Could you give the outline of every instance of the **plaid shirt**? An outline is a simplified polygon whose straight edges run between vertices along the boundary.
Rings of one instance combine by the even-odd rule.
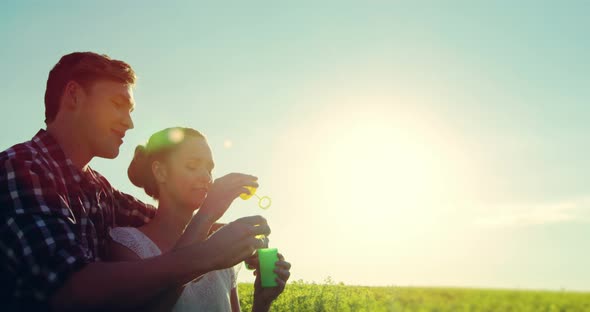
[[[45,130],[40,130],[30,141],[16,145],[0,153],[0,310],[48,310],[47,300],[67,280],[70,275],[88,263],[98,261],[105,257],[109,228],[117,226],[140,226],[149,221],[155,214],[155,208],[113,188],[104,177],[90,168],[83,172],[74,167],[72,161],[67,158],[55,140]]]

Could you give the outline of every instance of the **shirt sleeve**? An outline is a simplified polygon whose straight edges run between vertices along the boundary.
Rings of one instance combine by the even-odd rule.
[[[107,179],[94,170],[93,172],[100,181],[101,184],[105,190],[111,194],[114,200],[115,212],[115,224],[111,225],[114,227],[139,227],[150,221],[155,216],[156,210],[154,206],[145,203],[130,195],[120,191],[111,186]]]
[[[116,226],[123,227],[139,227],[149,222],[155,215],[156,209],[154,206],[144,203],[132,196],[115,189],[112,189],[116,204],[115,219]]]
[[[72,273],[80,269],[89,261],[86,252],[79,242],[78,237],[74,229],[76,221],[67,203],[59,194],[53,181],[54,177],[36,162],[10,159],[0,163],[0,287],[5,298],[0,298],[3,303],[16,310],[43,310],[48,309],[47,301],[56,290],[63,285]]]

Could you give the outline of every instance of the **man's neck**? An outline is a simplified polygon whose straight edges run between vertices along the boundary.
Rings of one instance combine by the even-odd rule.
[[[92,157],[88,151],[86,143],[76,133],[78,132],[67,129],[64,127],[60,127],[53,123],[47,126],[47,132],[56,140],[66,157],[70,159],[75,167],[84,172],[85,172]]]

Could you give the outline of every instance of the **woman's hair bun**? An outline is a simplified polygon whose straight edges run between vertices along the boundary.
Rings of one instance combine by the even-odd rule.
[[[144,188],[148,182],[147,180],[151,175],[151,169],[149,165],[148,157],[145,146],[141,145],[138,145],[135,150],[134,156],[129,166],[128,171],[128,176],[131,182],[137,187]]]

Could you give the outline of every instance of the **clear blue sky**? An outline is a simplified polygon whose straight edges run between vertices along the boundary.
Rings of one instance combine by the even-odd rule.
[[[412,4],[383,1],[299,1],[284,5],[273,2],[160,3],[104,1],[100,3],[12,1],[0,3],[0,150],[31,138],[43,125],[43,95],[48,72],[62,55],[75,51],[96,51],[129,62],[137,72],[135,129],[129,132],[117,160],[93,159],[92,166],[109,178],[113,185],[146,201],[148,197],[129,183],[125,172],[136,144],[145,142],[151,133],[173,125],[191,126],[206,133],[215,154],[217,176],[237,170],[260,176],[260,194],[272,196],[274,206],[268,211],[257,210],[255,202],[238,200],[223,219],[227,221],[257,212],[267,217],[272,227],[271,245],[279,248],[293,264],[292,278],[320,282],[328,276],[351,285],[433,285],[590,290],[590,252],[586,246],[590,235],[590,149],[587,138],[590,131],[590,38],[590,1],[495,1],[491,3],[468,1],[428,1]],[[252,278],[242,271],[241,279],[248,282]]]

